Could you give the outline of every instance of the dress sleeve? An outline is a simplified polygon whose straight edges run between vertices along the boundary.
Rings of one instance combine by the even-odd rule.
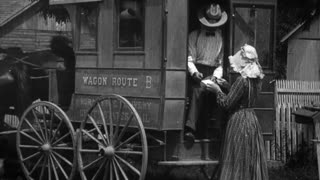
[[[219,91],[217,94],[217,103],[222,107],[227,110],[232,109],[239,101],[243,95],[245,91],[246,83],[246,79],[241,76],[237,78],[237,79],[233,84],[228,94],[224,94],[223,92]]]

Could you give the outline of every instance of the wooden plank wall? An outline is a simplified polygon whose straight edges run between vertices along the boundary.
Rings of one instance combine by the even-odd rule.
[[[303,106],[310,105],[314,103],[318,104],[320,101],[320,81],[308,81],[286,80],[276,80],[275,97],[275,105],[276,117],[274,123],[274,138],[271,144],[271,149],[268,156],[271,160],[275,160],[279,161],[286,162],[291,155],[295,154],[302,142],[306,142],[308,145],[312,145],[310,139],[314,138],[314,130],[312,125],[299,124],[295,122],[294,116],[291,113],[298,108]]]
[[[319,50],[320,46],[320,41],[316,39],[291,39],[293,40],[289,40],[288,47],[287,57],[288,61],[287,66],[287,79],[290,80],[296,80],[315,81],[319,81],[320,79],[320,54]]]

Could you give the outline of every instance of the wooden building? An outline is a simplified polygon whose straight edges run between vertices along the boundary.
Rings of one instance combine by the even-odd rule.
[[[316,81],[320,80],[320,29],[319,31],[320,23],[319,11],[315,11],[310,14],[310,16],[304,19],[290,32],[286,36],[282,38],[281,43],[288,43],[287,58],[287,71],[286,75],[288,80]]]
[[[15,47],[21,47],[23,51],[32,51],[44,49],[48,48],[48,46],[51,36],[59,34],[67,35],[71,31],[70,23],[60,23],[56,22],[55,18],[44,18],[39,12],[43,4],[38,1],[32,2],[29,0],[0,0],[0,48]]]

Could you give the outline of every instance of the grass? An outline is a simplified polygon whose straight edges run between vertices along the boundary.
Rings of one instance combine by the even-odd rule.
[[[275,169],[271,168],[270,170],[269,168],[269,179],[272,180],[318,180],[318,171],[316,166],[311,166],[313,167],[305,167],[295,168],[283,167]]]

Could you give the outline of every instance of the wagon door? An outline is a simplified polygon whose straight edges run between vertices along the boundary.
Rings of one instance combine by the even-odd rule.
[[[259,58],[259,61],[264,70],[265,76],[263,80],[262,90],[257,101],[255,110],[262,128],[266,146],[266,150],[269,160],[273,154],[270,152],[273,136],[273,122],[275,118],[274,105],[274,85],[272,82],[275,74],[274,69],[274,63],[275,59],[274,55],[275,49],[275,26],[276,0],[256,0],[252,1],[246,0],[231,0],[231,10],[232,16],[230,23],[230,54],[234,54],[236,52],[246,43],[254,46],[257,50]],[[230,70],[229,76],[232,83],[236,78],[236,74]]]

